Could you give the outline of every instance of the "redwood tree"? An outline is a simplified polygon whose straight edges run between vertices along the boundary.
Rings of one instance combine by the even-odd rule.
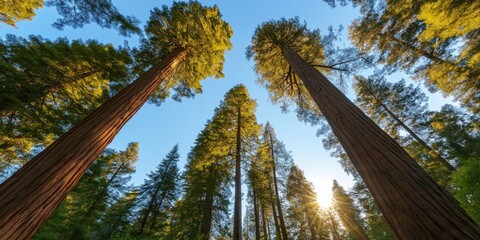
[[[0,187],[0,239],[23,239],[31,237],[45,222],[68,193],[75,185],[92,162],[111,141],[120,130],[158,88],[165,78],[169,80],[162,88],[180,86],[183,90],[188,89],[200,90],[199,81],[208,76],[222,77],[223,53],[231,47],[229,38],[232,34],[230,27],[222,19],[217,7],[203,7],[197,2],[177,2],[170,8],[154,9],[146,28],[149,39],[142,42],[150,42],[151,48],[162,49],[158,52],[166,53],[162,61],[151,68],[126,88],[96,110],[30,161],[3,183]]]
[[[326,119],[348,155],[357,171],[362,177],[397,238],[402,239],[480,239],[480,229],[448,192],[437,184],[408,154],[398,143],[382,130],[340,91],[321,73],[310,64],[307,59],[315,65],[322,62],[322,55],[318,31],[310,31],[296,19],[277,21],[268,21],[257,28],[247,53],[256,63],[256,69],[262,83],[269,89],[278,90],[271,93],[274,99],[301,99],[314,100],[309,103],[300,103],[310,107],[314,102]],[[282,90],[291,88],[291,91]]]

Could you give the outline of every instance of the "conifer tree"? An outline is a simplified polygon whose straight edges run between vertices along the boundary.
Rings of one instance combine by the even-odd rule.
[[[305,227],[308,231],[307,238],[312,240],[319,239],[323,239],[325,236],[325,229],[319,228],[324,220],[320,219],[320,207],[316,201],[316,194],[311,183],[307,181],[302,171],[297,166],[293,165],[290,170],[287,186],[287,193],[288,199],[292,204],[292,211],[297,221],[300,221],[300,225]]]
[[[161,62],[152,67],[135,81],[112,98],[71,129],[16,172],[0,186],[0,232],[4,233],[5,238],[26,238],[32,236],[45,222],[78,181],[92,162],[111,141],[120,130],[158,88],[164,79],[169,78],[162,87],[169,89],[175,86],[180,87],[183,92],[191,92],[191,88],[199,92],[201,87],[199,81],[209,76],[221,77],[224,59],[223,53],[231,47],[229,39],[232,33],[231,28],[222,20],[218,7],[203,7],[199,2],[175,2],[171,8],[165,7],[153,11],[146,30],[150,39],[143,42],[150,42],[150,49],[160,49],[164,54],[155,55],[158,58],[150,58],[151,63],[161,58]],[[23,190],[28,185],[28,191]],[[157,52],[151,52],[154,56]]]
[[[138,225],[139,225],[138,236],[153,236],[162,237],[163,233],[169,228],[170,217],[170,213],[174,203],[178,199],[179,193],[179,186],[178,182],[179,178],[179,170],[177,166],[180,157],[178,151],[178,145],[175,145],[157,167],[157,169],[149,174],[144,184],[139,187],[137,199],[137,206],[139,214]]]
[[[479,60],[479,28],[477,23],[480,19],[478,9],[479,3],[475,1],[442,1],[441,3],[428,1],[360,1],[352,0],[353,5],[359,5],[362,15],[351,24],[349,36],[355,46],[361,51],[370,53],[375,56],[375,63],[384,64],[389,71],[403,70],[422,80],[433,90],[439,90],[444,94],[453,96],[460,101],[474,113],[480,111],[479,96],[480,87],[476,82],[480,75],[478,68]],[[325,0],[332,5],[335,5],[336,0]],[[341,5],[345,5],[348,1],[340,0]]]
[[[368,238],[363,226],[359,211],[356,207],[352,199],[343,188],[344,187],[340,186],[336,180],[334,180],[332,188],[333,196],[333,207],[349,234],[352,239],[358,239],[367,240]]]
[[[90,40],[85,42],[80,40],[69,41],[62,38],[52,41],[44,39],[39,36],[30,36],[28,39],[7,35],[5,40],[0,40],[0,100],[1,104],[0,109],[0,171],[6,167],[18,168],[31,158],[32,153],[45,147],[103,103],[112,95],[125,86],[131,77],[127,67],[132,63],[131,57],[126,49],[116,48],[108,44],[103,44]]]
[[[446,236],[469,239],[480,238],[480,229],[447,191],[434,182],[394,139],[382,130],[329,81],[325,76],[313,67],[309,61],[322,61],[321,48],[317,31],[310,31],[296,19],[266,22],[257,28],[248,51],[248,56],[254,59],[261,84],[268,88],[273,99],[286,99],[297,104],[298,108],[312,108],[316,105],[331,126],[333,131],[347,153],[354,166],[365,182],[394,232],[398,238],[423,238],[435,236]]]
[[[404,130],[420,145],[424,148],[426,153],[432,155],[433,160],[438,162],[451,172],[456,169],[426,142],[419,135],[429,130],[425,124],[429,118],[429,113],[426,102],[428,97],[421,91],[419,87],[413,87],[413,85],[406,85],[404,79],[394,84],[388,82],[381,76],[374,76],[367,78],[356,76],[354,86],[357,96],[356,103],[370,115],[370,117],[385,128],[387,132],[395,138],[399,138],[399,134],[400,130]]]

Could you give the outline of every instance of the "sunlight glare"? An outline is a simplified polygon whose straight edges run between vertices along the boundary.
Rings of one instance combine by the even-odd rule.
[[[324,180],[315,183],[315,187],[317,195],[317,202],[320,206],[322,209],[326,209],[330,207],[332,203],[332,181]]]

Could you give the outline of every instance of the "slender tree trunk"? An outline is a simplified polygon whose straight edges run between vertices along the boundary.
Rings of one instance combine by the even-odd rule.
[[[448,170],[453,171],[457,169],[453,166],[445,159],[424,141],[411,129],[392,112],[384,105],[382,101],[375,96],[374,97],[380,104],[389,115],[401,126],[421,145],[426,149],[428,150],[430,155],[431,155],[447,168]]]
[[[287,240],[288,238],[288,234],[286,228],[281,204],[279,194],[277,179],[276,174],[276,164],[274,150],[274,143],[272,137],[271,132],[269,132],[270,147],[271,151],[272,163],[273,163],[272,168],[274,184],[275,194],[275,200],[277,205],[281,230],[282,235],[283,239]]]
[[[252,184],[253,200],[254,209],[255,227],[255,238],[256,240],[260,240],[260,231],[259,214],[257,202],[257,198],[256,191],[255,180]]]
[[[15,173],[0,186],[0,230],[1,234],[0,239],[27,239],[34,235],[46,221],[78,181],[93,161],[106,147],[125,124],[140,108],[161,83],[164,78],[171,74],[186,55],[186,49],[177,49],[168,56],[161,62],[153,67],[131,84],[88,116],[44,150]]]
[[[262,204],[261,208],[262,216],[262,227],[264,234],[264,240],[268,240],[268,239],[270,235],[270,233],[269,228],[267,232],[267,221],[265,212],[265,208],[263,204]]]
[[[315,218],[311,213],[307,207],[307,204],[308,202],[303,195],[301,197],[305,207],[303,208],[303,212],[304,212],[306,217],[307,217],[308,228],[310,231],[311,239],[313,240],[317,240],[317,232],[315,228]]]
[[[276,212],[274,200],[271,202],[272,208],[272,210],[274,222],[275,227],[276,239],[282,240],[282,237],[280,227],[278,220],[277,212]]]
[[[340,219],[344,225],[345,226],[347,226],[354,231],[358,238],[358,239],[363,240],[368,240],[367,234],[366,234],[364,229],[357,220],[353,219],[352,219],[346,214],[340,211],[337,211],[338,215],[339,215]]]
[[[283,53],[287,61],[302,80],[310,94],[325,117],[351,160],[354,166],[364,181],[393,231],[398,239],[480,239],[480,228],[466,213],[449,193],[435,182],[408,154],[398,143],[382,130],[319,72],[312,67],[308,63],[292,50],[287,47],[283,47]]]
[[[95,210],[99,209],[99,205],[100,205],[102,201],[102,197],[108,190],[108,188],[112,182],[113,182],[120,171],[123,168],[124,164],[123,161],[120,166],[118,166],[114,173],[103,187],[95,194],[95,198],[94,200],[87,210],[86,214],[83,217],[83,221],[90,221],[95,212]],[[81,236],[82,234],[81,227],[83,226],[77,225],[76,225],[74,230],[70,238],[71,239],[75,239]]]
[[[158,194],[161,189],[162,186],[159,181],[155,190],[156,191],[152,194],[151,198],[152,197],[151,201],[150,201],[146,212],[144,216],[141,221],[141,224],[139,232],[140,236],[142,234],[149,217],[150,213],[152,213],[154,209],[153,208]],[[162,207],[161,206],[165,197],[168,191],[164,191],[161,196],[158,207]],[[164,171],[161,172],[160,175],[165,174],[169,169],[171,162],[172,161],[168,161]],[[154,215],[152,224],[150,227],[151,230],[156,217]],[[161,181],[161,179],[158,180]]]
[[[208,189],[205,199],[205,206],[204,211],[200,225],[199,239],[204,240],[210,240],[212,222],[213,210],[214,190],[215,189]]]
[[[242,230],[241,226],[242,221],[241,216],[242,215],[241,211],[242,207],[241,203],[242,199],[241,192],[241,126],[241,109],[239,106],[237,112],[237,125],[236,142],[235,177],[235,197],[234,206],[235,204],[234,211],[234,219],[233,240],[242,240]]]
[[[335,220],[331,212],[330,211],[328,212],[331,224],[332,239],[333,238],[335,240],[341,240],[340,234],[339,233],[336,218]]]

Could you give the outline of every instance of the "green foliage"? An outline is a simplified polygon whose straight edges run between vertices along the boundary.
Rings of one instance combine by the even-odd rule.
[[[305,60],[314,65],[323,65],[325,60],[323,53],[323,47],[320,42],[321,40],[319,30],[309,31],[305,23],[301,23],[298,18],[288,19],[283,19],[276,21],[267,21],[256,28],[255,32],[250,45],[247,50],[247,57],[252,58],[255,62],[255,70],[258,75],[258,83],[263,86],[268,90],[271,101],[276,104],[280,103],[285,111],[293,101],[297,106],[297,115],[304,120],[309,115],[314,115],[319,114],[317,108],[307,90],[299,78],[288,64],[283,55],[282,47],[289,47],[302,56]]]
[[[75,187],[69,194],[52,216],[40,231],[35,235],[34,239],[92,239],[99,235],[103,234],[107,231],[115,231],[107,228],[102,223],[106,214],[112,214],[112,207],[119,203],[130,192],[130,188],[127,184],[130,179],[130,174],[134,172],[133,164],[136,162],[138,154],[138,143],[130,143],[125,151],[118,152],[110,149],[105,150],[99,157],[90,167]],[[122,224],[118,222],[119,225],[109,227],[116,228]]]
[[[40,149],[46,146],[106,100],[116,91],[124,86],[130,79],[128,66],[132,61],[128,51],[124,49],[117,49],[110,45],[102,44],[95,41],[84,42],[79,40],[70,41],[61,38],[55,41],[49,41],[37,36],[31,36],[27,39],[7,35],[6,39],[0,41],[0,100],[1,104],[0,109],[1,120],[0,125],[0,170],[13,165],[19,166],[29,159],[32,150]]]
[[[375,53],[376,63],[385,64],[390,71],[403,70],[424,81],[432,91],[440,90],[443,94],[453,96],[475,113],[480,112],[479,98],[480,86],[477,81],[480,75],[478,68],[480,52],[479,50],[478,1],[457,1],[453,0],[444,2],[420,1],[369,1],[361,2],[363,15],[350,26],[350,37],[356,47],[365,52]]]
[[[171,220],[171,211],[175,202],[178,199],[180,191],[178,182],[180,177],[177,163],[180,157],[178,151],[178,145],[175,145],[173,148],[160,163],[155,171],[150,173],[144,183],[139,187],[136,205],[138,212],[138,218],[134,231],[139,233],[134,235],[138,238],[163,238],[169,234],[168,232]]]
[[[255,101],[250,99],[246,87],[239,84],[226,93],[224,99],[216,110],[213,117],[198,136],[194,146],[189,154],[186,169],[183,176],[184,184],[184,196],[175,206],[172,227],[172,239],[195,239],[206,235],[217,236],[223,236],[228,228],[229,196],[231,195],[229,187],[232,178],[236,149],[236,132],[238,121],[238,111],[241,111],[241,139],[243,147],[241,154],[243,160],[252,149],[252,145],[258,136],[259,127],[256,123],[256,119],[254,113],[256,105]]]
[[[135,50],[138,63],[137,67],[140,72],[152,65],[158,62],[167,54],[178,48],[183,48],[187,50],[187,56],[177,69],[173,75],[165,82],[160,90],[156,92],[151,100],[157,103],[161,103],[169,94],[169,89],[173,88],[176,92],[174,99],[179,100],[183,95],[188,97],[201,92],[200,80],[210,77],[219,78],[223,77],[224,52],[231,49],[232,45],[229,39],[233,33],[231,28],[226,22],[221,19],[221,14],[217,6],[209,7],[204,7],[199,2],[193,1],[187,2],[174,2],[170,8],[164,6],[160,9],[156,8],[152,10],[150,18],[145,29],[148,39],[142,39],[140,49]]]
[[[351,239],[366,239],[366,235],[363,224],[363,220],[360,216],[360,211],[354,203],[352,198],[348,195],[344,188],[334,179],[332,190],[333,205],[333,209],[335,210],[347,231]]]
[[[360,108],[365,112],[383,129],[391,136],[400,143],[409,154],[441,185],[448,188],[448,184],[450,172],[443,164],[443,159],[438,148],[431,148],[434,144],[432,136],[433,130],[429,124],[430,118],[430,111],[428,110],[427,97],[418,86],[407,85],[403,79],[395,83],[389,83],[382,75],[375,75],[365,78],[357,75],[353,86],[357,95],[355,101]],[[448,158],[453,161],[456,158]]]
[[[477,154],[477,157],[473,157],[457,171],[453,174],[452,178],[452,182],[456,188],[454,192],[456,198],[471,217],[478,223],[480,222],[480,210],[478,207],[480,203],[480,159]]]
[[[80,28],[87,24],[93,22],[104,28],[113,28],[119,31],[120,35],[128,36],[133,33],[136,34],[140,34],[141,30],[138,26],[139,20],[131,16],[123,16],[112,3],[111,0],[47,0],[45,4],[47,6],[55,7],[62,18],[57,19],[53,26],[61,30],[63,30],[65,26],[70,26],[74,28]]]
[[[290,170],[287,183],[286,193],[289,203],[289,217],[292,224],[292,233],[295,235],[299,235],[306,239],[325,239],[329,238],[328,224],[326,224],[327,220],[322,214],[320,207],[316,200],[317,196],[311,183],[307,181],[302,170],[300,170],[297,166],[293,165]],[[301,231],[303,227],[305,230]]]
[[[4,1],[0,2],[0,21],[9,25],[14,26],[17,21],[24,20],[26,19],[31,20],[35,15],[34,10],[43,6],[43,0],[27,0],[23,1]]]

